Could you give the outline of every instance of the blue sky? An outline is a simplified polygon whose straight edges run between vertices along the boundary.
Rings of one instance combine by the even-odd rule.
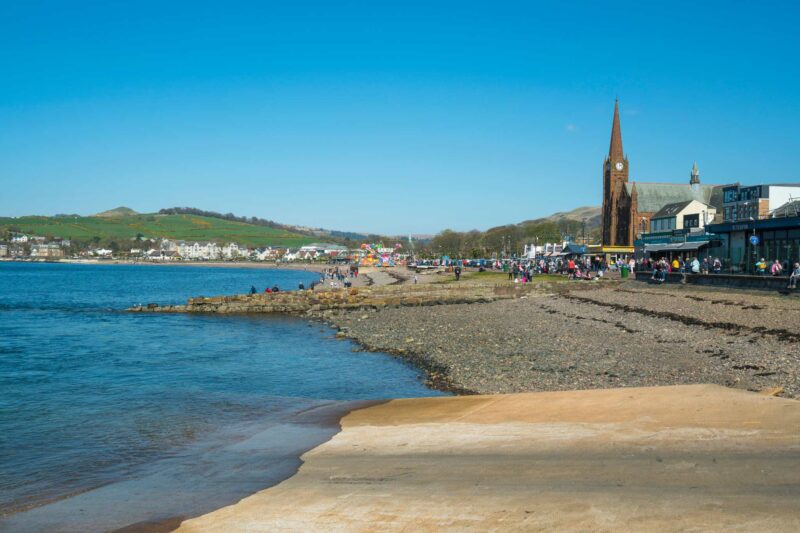
[[[608,147],[614,98],[620,96],[623,139],[634,180],[685,182],[695,158],[706,183],[800,181],[800,75],[797,68],[799,3],[793,2],[379,2],[50,2],[1,0],[0,17],[0,215],[93,213],[123,204],[143,212],[179,205],[267,218],[286,223],[398,234],[486,228],[601,202],[601,164]]]

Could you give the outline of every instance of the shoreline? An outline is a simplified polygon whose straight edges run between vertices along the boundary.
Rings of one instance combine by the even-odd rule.
[[[604,530],[635,529],[661,531],[680,529],[771,531],[798,529],[800,522],[796,507],[800,484],[798,439],[800,435],[800,402],[712,385],[675,386],[391,400],[380,405],[354,411],[342,419],[342,430],[329,441],[303,454],[301,468],[289,479],[232,505],[182,523],[179,532],[231,531],[416,530],[462,529],[477,530]]]
[[[710,383],[752,391],[773,390],[788,397],[800,397],[800,334],[787,329],[787,324],[800,323],[800,310],[792,300],[779,295],[748,293],[746,302],[741,294],[694,286],[648,286],[635,281],[588,283],[548,278],[525,285],[497,282],[504,275],[467,274],[458,283],[444,276],[415,285],[402,275],[379,271],[362,276],[376,276],[375,288],[296,293],[273,296],[195,298],[186,305],[129,309],[134,312],[253,314],[281,313],[320,320],[337,330],[336,336],[350,338],[366,351],[386,352],[423,370],[429,387],[459,394],[484,394]]]
[[[341,421],[354,411],[382,404],[389,400],[318,401],[295,412],[289,411],[254,422],[238,424],[224,428],[202,440],[191,444],[186,450],[202,450],[201,454],[193,460],[205,464],[211,473],[201,477],[193,465],[169,456],[140,466],[136,474],[97,486],[83,489],[34,506],[16,509],[0,517],[0,528],[18,531],[115,531],[131,533],[158,533],[175,530],[183,520],[197,517],[235,503],[243,498],[275,486],[295,475],[302,465],[302,456],[308,451],[328,441],[341,431]],[[201,491],[182,486],[181,478],[188,476],[200,478],[208,488]],[[131,501],[130,493],[141,495],[139,499]],[[109,515],[106,510],[110,506],[117,510]],[[125,519],[149,515],[148,519]]]
[[[229,261],[178,261],[172,262],[132,261],[112,260],[108,261],[98,260],[70,260],[48,261],[16,261],[11,260],[7,262],[26,263],[63,264],[75,264],[121,266],[163,266],[186,267],[227,268],[262,269],[295,270],[300,270],[316,272],[320,272],[337,265],[317,264],[279,263],[245,261],[239,262]]]
[[[461,395],[576,390],[711,383],[751,391],[771,390],[790,399],[800,395],[800,334],[786,330],[787,323],[800,323],[800,309],[791,302],[772,295],[748,295],[748,302],[742,302],[742,295],[688,287],[654,290],[629,283],[596,287],[570,285],[538,290],[517,298],[481,303],[460,303],[427,307],[389,307],[366,313],[359,311],[333,311],[322,319],[341,336],[349,338],[368,351],[385,352],[408,362],[425,371],[429,386]]]

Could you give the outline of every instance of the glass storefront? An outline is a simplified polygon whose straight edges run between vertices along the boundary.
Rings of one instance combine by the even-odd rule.
[[[752,274],[756,272],[756,264],[763,257],[768,267],[777,259],[786,272],[794,263],[800,261],[800,217],[789,217],[763,220],[751,222],[744,227],[740,224],[721,224],[709,226],[709,231],[715,233],[724,246],[709,250],[709,255],[721,257],[725,266],[725,271],[736,273],[747,273]],[[758,244],[752,245],[752,236],[758,237]]]

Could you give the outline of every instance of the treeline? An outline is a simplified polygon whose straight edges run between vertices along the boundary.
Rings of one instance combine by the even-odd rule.
[[[476,230],[465,232],[459,232],[447,229],[439,233],[428,243],[420,246],[419,255],[437,257],[443,255],[460,258],[484,258],[496,256],[522,255],[525,244],[559,243],[567,239],[581,243],[585,240],[590,243],[599,240],[599,229],[586,227],[580,221],[570,220],[564,220],[556,222],[526,223],[492,228],[484,232]]]
[[[232,213],[228,213],[224,214],[213,211],[209,211],[190,207],[173,207],[159,210],[159,214],[164,215],[193,215],[220,219],[280,229],[290,229],[286,226],[275,222],[271,220],[254,217],[237,216]]]

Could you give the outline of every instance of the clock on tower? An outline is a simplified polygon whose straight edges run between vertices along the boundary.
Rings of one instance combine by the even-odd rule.
[[[618,102],[615,103],[611,137],[608,155],[604,161],[603,172],[603,221],[602,242],[603,246],[632,246],[630,235],[630,208],[626,200],[625,185],[628,181],[628,162],[624,154],[621,135]]]

